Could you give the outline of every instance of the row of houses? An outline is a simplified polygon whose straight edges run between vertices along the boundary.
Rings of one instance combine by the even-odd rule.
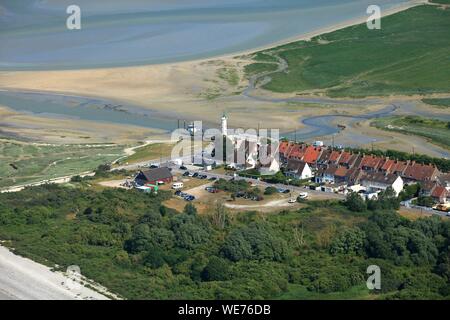
[[[406,184],[421,183],[423,195],[430,196],[441,203],[446,202],[450,195],[450,175],[441,173],[435,166],[423,164],[413,161],[401,161],[384,157],[363,154],[323,147],[319,147],[289,142],[281,142],[279,146],[279,152],[281,163],[285,170],[285,174],[290,177],[302,180],[314,178],[315,183],[322,185],[322,189],[335,192],[349,189],[355,191],[362,189],[374,194],[389,187],[393,188],[397,195],[401,192]]]

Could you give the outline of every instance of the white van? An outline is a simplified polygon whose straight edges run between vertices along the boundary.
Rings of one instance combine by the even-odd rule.
[[[298,197],[298,198],[303,199],[307,199],[308,197],[308,193],[306,192],[301,192]]]
[[[177,183],[173,183],[172,188],[173,189],[178,190],[183,188],[184,186],[183,182],[175,182]]]

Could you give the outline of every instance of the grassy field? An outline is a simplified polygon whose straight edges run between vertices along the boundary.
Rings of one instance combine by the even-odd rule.
[[[306,92],[318,89],[328,96],[381,96],[395,94],[420,94],[450,92],[450,65],[447,60],[450,49],[450,9],[445,10],[436,6],[422,5],[382,19],[382,30],[369,30],[365,24],[350,27],[314,38],[310,41],[301,41],[271,49],[267,52],[285,59],[289,66],[287,72],[281,72],[271,75],[272,81],[263,88],[276,92]],[[254,64],[246,68],[248,77],[256,72],[273,70],[273,61],[259,53]],[[268,63],[262,63],[266,58]]]
[[[135,163],[142,162],[148,160],[153,160],[158,159],[161,157],[167,157],[171,155],[172,147],[173,149],[173,144],[155,143],[139,148],[135,150],[136,153],[132,155],[121,160],[121,163]]]
[[[398,132],[406,134],[422,136],[428,139],[433,143],[440,145],[447,148],[450,148],[450,123],[442,121],[431,119],[415,116],[408,116],[404,117],[399,116],[395,117],[383,118],[375,120],[372,124],[376,127],[385,130]]]
[[[450,98],[437,98],[433,99],[423,99],[422,102],[423,102],[430,105],[436,106],[442,108],[446,108],[450,107]]]
[[[123,153],[123,146],[83,145],[42,145],[23,143],[14,141],[0,140],[0,187],[4,187],[21,184],[40,181],[63,176],[75,174],[95,169],[98,165],[110,162],[120,157]]]

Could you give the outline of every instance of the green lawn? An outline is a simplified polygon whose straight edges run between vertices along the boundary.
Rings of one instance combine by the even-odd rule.
[[[425,137],[434,143],[445,147],[450,148],[450,122],[447,122],[431,119],[415,116],[408,116],[404,117],[400,116],[385,118],[375,120],[372,124],[378,128],[389,131],[393,131],[397,132]]]
[[[450,43],[450,9],[444,10],[435,6],[422,5],[382,19],[382,30],[368,30],[365,24],[350,27],[317,37],[308,42],[301,41],[270,49],[269,53],[280,56],[288,62],[289,66],[288,72],[282,72],[271,75],[272,81],[263,88],[277,92],[304,92],[320,89],[329,96],[351,96],[360,97],[372,95],[381,96],[395,94],[420,94],[450,92],[450,65],[449,61]],[[261,64],[265,57],[259,53],[254,66],[247,66],[248,76],[259,70],[264,71],[273,70],[273,64]]]
[[[83,145],[42,145],[14,142],[16,141],[0,141],[0,187],[4,187],[33,182],[94,170],[98,165],[110,162],[120,157],[123,153],[123,146]],[[18,169],[13,169],[12,163]]]

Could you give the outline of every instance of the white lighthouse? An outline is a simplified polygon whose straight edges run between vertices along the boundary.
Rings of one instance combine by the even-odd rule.
[[[222,134],[223,136],[227,136],[227,119],[228,119],[225,113],[223,113],[223,115],[221,119],[221,126]]]

